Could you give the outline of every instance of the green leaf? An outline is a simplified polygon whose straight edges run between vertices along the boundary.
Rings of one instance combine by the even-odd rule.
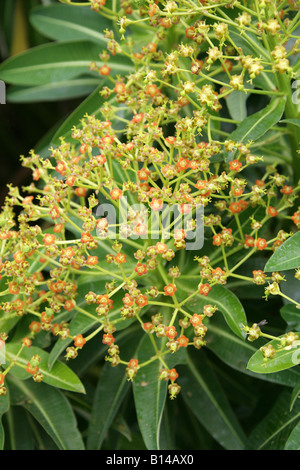
[[[300,422],[298,422],[298,423],[293,430],[288,438],[285,445],[284,450],[300,450]]]
[[[80,380],[69,367],[61,362],[57,361],[50,371],[49,366],[48,368],[49,353],[35,346],[31,346],[30,348],[24,348],[18,358],[17,355],[20,349],[20,344],[14,343],[8,343],[6,346],[6,358],[9,363],[16,360],[17,364],[10,370],[10,374],[14,375],[14,376],[23,380],[28,379],[32,375],[26,371],[26,367],[32,356],[37,354],[41,357],[41,361],[39,367],[40,372],[44,375],[43,381],[48,384],[62,389],[80,393],[85,393],[84,387]]]
[[[112,367],[110,363],[106,363],[99,378],[96,391],[89,425],[87,445],[87,449],[100,449],[107,432],[121,405],[125,397],[130,385],[125,374],[125,368],[121,365],[117,367]],[[135,354],[137,346],[140,341],[140,335],[136,334],[132,338],[132,334],[122,342],[122,360],[130,360]],[[117,344],[120,344],[118,340]]]
[[[5,449],[14,450],[34,450],[34,446],[33,437],[30,427],[30,422],[28,418],[30,415],[21,407],[11,406],[7,413],[5,415],[5,428],[7,431],[7,437],[5,441]],[[27,431],[24,434],[24,429]]]
[[[95,62],[99,67],[104,64],[99,59],[99,46],[93,42],[79,40],[81,41],[71,41],[51,43],[35,47],[25,52],[12,57],[8,59],[0,65],[0,78],[6,82],[18,85],[42,85],[69,80],[80,76],[84,74],[90,75],[95,78],[102,79],[97,72],[89,71],[89,66],[91,62]],[[129,59],[122,56],[115,56],[110,59],[109,66],[111,69],[111,75],[124,74],[130,72],[133,66]]]
[[[1,319],[0,317],[0,330],[7,333],[20,321],[20,317],[7,318],[6,319],[4,315]]]
[[[218,309],[223,315],[228,325],[237,336],[244,338],[245,336],[242,331],[241,326],[247,322],[244,309],[238,298],[230,291],[221,285],[213,286],[208,296],[200,296],[200,294],[185,303],[184,308],[186,308],[190,311],[195,313],[202,312],[204,305],[211,304],[216,305]],[[185,284],[182,281],[178,283],[179,288],[191,295],[194,286]]]
[[[175,438],[176,428],[176,424],[178,427],[178,415],[174,412],[173,407],[173,403],[171,400],[167,400],[164,409],[161,423],[160,436],[160,445],[161,449],[174,450],[176,449]],[[190,423],[188,420],[188,426]],[[197,425],[199,424],[197,421]]]
[[[22,339],[28,335],[29,330],[29,326],[34,319],[35,321],[36,317],[30,314],[23,315],[10,337],[10,343],[19,343],[21,346]],[[32,345],[38,347],[42,349],[46,349],[51,343],[51,333],[44,331],[40,331],[40,333],[33,338]],[[61,323],[59,318],[58,322],[56,317],[56,323]],[[64,319],[61,320],[64,321]],[[68,321],[68,319],[65,320]]]
[[[136,410],[140,431],[143,437],[146,446],[148,450],[160,450],[160,431],[161,421],[167,393],[167,382],[158,379],[159,370],[161,366],[159,361],[155,360],[139,370],[133,382],[133,391]],[[153,346],[148,336],[145,336],[140,344],[138,352],[138,358],[139,362],[143,362],[149,359],[154,353]]]
[[[99,47],[95,44],[88,41],[70,41],[68,42],[54,43],[38,46],[8,59],[0,65],[0,78],[6,82],[18,85],[43,85],[55,82],[63,81],[80,76],[84,73],[89,74],[89,65],[91,61],[99,61]],[[93,72],[92,75],[97,77],[97,74]]]
[[[114,420],[112,424],[112,429],[116,431],[122,435],[119,437],[123,438],[122,437],[126,438],[127,441],[130,442],[132,441],[132,434],[129,426],[122,414],[118,414]]]
[[[233,120],[242,121],[247,118],[247,113],[246,102],[249,95],[243,92],[235,90],[227,96],[226,101],[229,113]]]
[[[14,38],[14,27],[13,29],[15,14],[16,16],[16,0],[7,1],[1,2],[1,12],[0,10],[1,18],[1,27],[3,36],[2,41],[3,47],[4,51],[6,48],[6,53],[11,50],[12,45]]]
[[[236,411],[239,406],[246,407],[249,414],[259,403],[260,396],[257,393],[257,381],[228,367],[221,363],[209,354],[208,356],[211,366],[219,381],[228,399]]]
[[[300,266],[300,231],[297,231],[292,237],[288,239],[280,246],[276,250],[267,263],[264,269],[264,272],[289,270]]]
[[[292,410],[296,402],[300,397],[300,379],[295,386],[292,392],[292,394],[290,402],[290,411]]]
[[[286,98],[277,98],[271,101],[269,105],[260,111],[251,115],[244,120],[230,135],[230,139],[239,142],[247,143],[250,141],[257,141],[261,137],[274,125],[279,121],[284,111]]]
[[[300,127],[300,119],[284,119],[279,122],[283,123],[292,124],[297,126]]]
[[[31,381],[21,381],[10,376],[9,381],[12,405],[20,405],[30,412],[50,436],[61,450],[84,450],[84,445],[81,436],[77,428],[76,418],[68,401],[61,391],[42,383],[37,384]]]
[[[112,21],[93,11],[89,8],[82,6],[73,7],[69,5],[52,4],[38,7],[33,9],[30,15],[30,20],[35,29],[47,37],[52,39],[61,41],[70,40],[89,40],[95,42],[100,47],[106,48],[107,39],[105,39],[103,31],[106,29],[113,29]]]
[[[124,368],[121,366],[113,368],[110,364],[106,363],[101,373],[95,395],[89,427],[89,431],[87,445],[87,449],[92,450],[100,449],[107,432],[113,420],[116,415],[129,388],[129,384],[125,374]]]
[[[282,282],[280,285],[281,290],[283,294],[297,302],[300,303],[300,297],[299,280],[295,278],[295,271],[293,270],[290,270],[286,271],[281,271],[281,273],[284,277],[286,282]],[[290,304],[290,300],[286,298],[282,297],[283,304],[287,305]]]
[[[77,79],[72,79],[33,87],[11,86],[8,91],[7,96],[7,100],[13,103],[17,102],[22,103],[47,101],[64,100],[85,96],[91,93],[99,84],[99,78],[79,78]]]
[[[280,310],[280,314],[281,316],[286,322],[289,326],[289,329],[298,330],[300,330],[300,310],[296,308],[298,307],[294,304],[289,303],[281,308]]]
[[[0,398],[0,450],[2,450],[4,446],[5,438],[4,430],[2,422],[2,418],[4,414],[8,411],[10,406],[9,391],[7,391],[6,395],[2,395]]]
[[[247,366],[249,370],[258,373],[262,373],[266,374],[276,372],[290,368],[300,363],[300,341],[296,341],[296,343],[294,347],[290,349],[287,349],[288,347],[276,351],[276,353],[274,357],[265,362],[262,351],[258,350],[256,352],[250,359]],[[276,350],[281,343],[277,340],[272,340],[266,344],[271,344]],[[300,337],[300,332],[295,333]],[[284,337],[283,335],[278,338]]]
[[[300,415],[300,403],[294,408],[292,412],[289,411],[289,392],[286,391],[282,392],[271,410],[266,416],[253,430],[249,438],[249,445],[251,449],[260,450],[283,450],[284,444],[294,427],[299,423]]]
[[[294,387],[298,380],[300,380],[300,374],[296,368],[286,370],[270,374],[258,374],[247,369],[247,365],[251,357],[257,350],[253,343],[241,339],[234,334],[229,330],[222,317],[214,316],[208,325],[207,340],[207,348],[211,350],[218,358],[230,367],[258,379],[283,385]]]
[[[239,450],[244,448],[244,443],[245,439],[241,428],[214,373],[203,351],[194,351],[187,355],[187,367],[182,367],[178,368],[180,379],[177,379],[182,386],[181,392],[187,405],[188,405],[201,423],[212,436],[224,447],[229,450]]]

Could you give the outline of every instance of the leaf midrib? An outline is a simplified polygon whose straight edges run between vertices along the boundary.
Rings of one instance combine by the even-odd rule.
[[[33,403],[38,409],[46,420],[50,426],[50,427],[57,438],[60,445],[63,450],[67,450],[67,448],[64,444],[56,430],[55,426],[54,425],[49,416],[39,402],[35,395],[27,388],[25,383],[18,381],[18,387],[31,399]]]
[[[285,362],[284,361],[286,360],[286,356],[290,356],[291,351],[294,353],[300,352],[300,347],[297,348],[289,349],[290,350],[285,350],[282,352],[278,351],[277,354],[281,353],[280,354],[280,356],[276,355],[275,356],[272,360],[272,363],[269,364],[272,364],[275,368],[277,363],[280,366],[281,361]],[[253,365],[251,363],[251,366],[252,368],[258,366],[262,367],[266,364],[264,362],[262,365],[261,361],[257,360]],[[261,354],[260,350],[256,350],[258,351],[254,354],[257,355],[259,357]],[[263,372],[268,373],[267,371],[264,370]],[[272,372],[274,371],[270,372],[269,373],[274,373]]]
[[[298,265],[296,266],[291,266],[290,268],[290,263],[294,261],[299,260],[299,265],[300,263],[300,255],[298,255],[296,256],[288,259],[288,260],[280,262],[278,262],[272,265],[272,263],[271,262],[269,266],[266,265],[266,268],[269,270],[265,272],[267,272],[275,270],[286,270],[293,269],[299,267]]]
[[[69,390],[71,386],[72,387],[74,392],[75,388],[78,392],[78,390],[82,391],[82,387],[78,388],[80,386],[73,385],[72,383],[65,381],[59,377],[53,375],[46,370],[42,368],[40,368],[44,376],[48,377],[53,380],[55,380],[63,385],[68,386],[68,388]],[[15,359],[16,355],[7,351],[6,354],[8,358],[12,361]],[[18,357],[18,362],[23,363],[21,364],[26,365],[28,361],[25,359],[21,357]]]
[[[42,20],[51,24],[60,24],[68,27],[68,29],[76,31],[77,30],[81,31],[88,35],[88,37],[92,36],[97,38],[102,42],[106,42],[104,35],[99,33],[84,26],[82,26],[77,23],[72,23],[65,20],[54,18],[36,13],[35,15],[38,17],[44,19]]]
[[[210,293],[207,297],[207,299],[212,301],[213,302],[218,306],[218,310],[219,310],[224,313],[226,320],[226,314],[231,321],[232,325],[236,326],[235,321],[233,315],[231,315],[231,310],[226,307],[222,302],[217,299]],[[235,328],[234,327],[235,334],[238,334],[238,330]],[[239,336],[241,339],[242,335],[241,332]],[[187,302],[187,308],[189,308]]]
[[[244,141],[251,132],[259,125],[261,121],[262,121],[268,116],[273,113],[274,109],[274,106],[271,106],[267,114],[262,114],[262,115],[257,121],[256,119],[253,125],[252,125],[244,135],[241,140]],[[275,105],[275,109],[277,107],[278,103],[279,100],[274,100],[273,104]]]
[[[122,380],[118,389],[118,391],[111,405],[109,413],[106,420],[106,424],[102,429],[101,433],[99,437],[99,440],[97,448],[101,448],[102,442],[108,428],[107,422],[108,423],[110,423],[111,417],[115,412],[115,406],[118,402],[121,394],[124,390],[128,384],[127,380],[125,374]]]
[[[232,426],[230,421],[224,413],[222,409],[217,402],[206,385],[206,384],[202,379],[194,364],[191,360],[187,354],[187,366],[188,366],[198,382],[199,382],[204,391],[219,413],[223,420],[227,425],[229,429],[231,429],[232,433],[236,438],[239,443],[244,447],[244,443],[240,436],[237,432]]]
[[[46,90],[46,91],[57,88],[57,87],[70,86],[95,85],[93,84],[97,85],[99,81],[97,78],[82,78],[78,79],[72,79],[58,82],[54,82],[46,84],[41,85],[33,86],[29,88],[22,88],[22,90],[16,90],[14,91],[14,95],[16,95],[25,91],[26,91],[30,92],[34,87],[34,91],[41,91]]]
[[[24,71],[30,71],[48,69],[50,66],[58,68],[72,67],[77,66],[77,67],[82,66],[89,66],[91,60],[74,60],[72,61],[67,61],[51,62],[35,64],[21,67],[16,66],[11,68],[8,72],[17,72],[24,73]],[[110,68],[116,68],[128,71],[128,65],[111,62],[110,64]],[[95,61],[96,65],[99,66],[103,63]]]
[[[278,434],[286,427],[294,421],[294,420],[299,418],[300,416],[300,412],[288,421],[286,422],[272,434],[256,449],[258,450],[262,449],[266,444]]]
[[[252,346],[248,343],[244,341],[240,338],[236,336],[234,336],[218,327],[212,324],[213,325],[209,325],[209,331],[213,332],[211,333],[217,332],[219,335],[229,339],[229,340],[237,343],[241,346],[242,346],[246,349],[248,349],[252,351],[250,352],[255,352],[258,350],[253,346]]]

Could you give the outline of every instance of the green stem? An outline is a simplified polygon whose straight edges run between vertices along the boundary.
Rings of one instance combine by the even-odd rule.
[[[293,303],[298,307],[300,307],[300,304],[296,301],[292,299],[286,295],[284,294],[280,291],[280,296],[284,297],[287,300]]]

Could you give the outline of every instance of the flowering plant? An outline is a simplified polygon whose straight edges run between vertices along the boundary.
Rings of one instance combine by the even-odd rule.
[[[218,1],[115,2],[108,6],[104,0],[90,0],[92,14],[118,23],[117,29],[104,29],[107,50],[99,50],[99,59],[89,61],[89,74],[106,79],[57,131],[47,156],[32,151],[21,163],[32,170],[33,183],[21,189],[11,186],[1,214],[1,336],[6,358],[0,377],[3,413],[8,405],[8,389],[15,405],[31,395],[47,407],[42,395],[44,390],[68,412],[73,434],[53,432],[47,422],[44,427],[59,448],[80,448],[84,445],[65,397],[53,387],[72,392],[85,392],[81,378],[89,367],[100,360],[101,372],[91,410],[87,447],[99,449],[126,396],[131,382],[138,425],[147,449],[179,445],[167,440],[161,416],[167,417],[171,406],[166,400],[167,392],[182,420],[181,398],[219,447],[234,449],[272,445],[255,441],[255,431],[241,426],[217,380],[221,361],[231,367],[230,380],[262,380],[267,391],[271,383],[295,387],[292,396],[293,428],[284,426],[285,448],[293,448],[299,426],[299,326],[299,235],[300,220],[299,109],[294,87],[299,69],[299,8],[294,1]],[[0,78],[14,74],[21,56],[3,63]],[[286,409],[288,392],[284,391],[274,409]],[[65,0],[61,12],[86,7]],[[265,431],[275,411],[271,411],[257,426]],[[275,327],[279,311],[288,325]],[[40,423],[39,411],[31,405],[30,411]]]

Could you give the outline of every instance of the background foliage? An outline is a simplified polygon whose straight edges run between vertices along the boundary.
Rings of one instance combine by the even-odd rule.
[[[207,336],[207,349],[175,356],[174,363],[182,378],[182,392],[175,401],[166,401],[167,385],[157,380],[157,363],[149,364],[131,385],[126,379],[123,368],[112,368],[103,360],[107,350],[96,337],[87,344],[76,360],[66,364],[63,357],[66,343],[52,345],[48,334],[41,335],[37,343],[19,359],[25,364],[35,351],[43,358],[40,368],[45,376],[43,385],[33,383],[21,368],[15,367],[8,379],[9,394],[0,398],[1,429],[0,443],[4,449],[169,449],[300,449],[300,378],[299,365],[292,368],[291,354],[279,355],[276,363],[269,363],[270,369],[261,374],[261,352],[257,349],[267,341],[260,338],[254,345],[246,341],[240,331],[240,323],[244,321],[246,311],[248,324],[267,319],[266,333],[279,336],[291,330],[300,332],[299,309],[279,298],[271,297],[267,303],[261,298],[263,291],[259,286],[249,286],[238,280],[230,285],[230,291],[218,285],[212,290],[211,298],[221,312],[211,322]],[[85,113],[96,114],[103,102],[98,92],[105,83],[98,73],[88,69],[90,62],[98,59],[99,52],[106,44],[102,30],[115,28],[110,20],[84,7],[72,7],[53,1],[26,0],[22,2],[8,0],[1,2],[1,57],[0,78],[10,84],[8,91],[8,106],[1,106],[1,173],[2,199],[4,195],[4,181],[12,181],[18,185],[25,184],[30,176],[17,166],[18,156],[34,147],[46,157],[50,143],[57,144],[59,135],[70,136],[70,130]],[[228,99],[228,116],[243,123],[232,133],[232,139],[260,139],[283,117],[285,99],[269,102],[265,95],[235,96]],[[288,280],[284,292],[288,295],[293,292],[299,302],[299,289],[292,270],[299,267],[299,232],[279,248],[266,265],[266,271],[282,271]],[[129,328],[119,330],[116,337],[126,357],[151,353],[148,337],[143,338],[134,322]],[[283,137],[280,148],[273,148],[272,140],[261,149],[268,164],[276,161],[283,172],[291,177],[293,170],[289,148]],[[16,341],[24,336],[29,321],[22,317],[20,323],[9,324],[14,340],[6,346],[8,356],[12,361],[17,352]],[[96,326],[93,320],[77,315],[72,324],[72,334],[89,331]],[[110,62],[113,75],[129,73],[132,66],[128,61],[113,58]],[[143,44],[148,33],[137,27],[130,32]],[[272,77],[261,76],[259,85],[273,90]],[[77,304],[84,303],[85,287],[81,284]],[[254,266],[263,269],[267,259],[259,258]],[[253,259],[244,265],[245,273],[253,269]],[[184,294],[188,286],[179,281],[179,290]],[[200,300],[189,307],[191,311],[202,306]],[[68,312],[63,312],[62,317],[68,321]],[[243,224],[249,221],[246,213]],[[150,387],[142,386],[149,381]]]

